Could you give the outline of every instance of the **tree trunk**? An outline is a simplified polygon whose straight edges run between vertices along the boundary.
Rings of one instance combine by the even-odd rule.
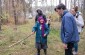
[[[14,16],[15,25],[19,24],[18,23],[17,15],[16,14],[15,4],[15,0],[12,0],[12,4]]]
[[[0,18],[0,32],[1,30],[1,16]]]
[[[76,0],[74,0],[74,8],[76,5]]]
[[[83,15],[85,21],[85,0],[83,2]]]
[[[71,0],[70,6],[72,9],[73,5],[73,1]]]
[[[2,1],[0,0],[0,32],[1,30],[1,24],[2,12],[2,8],[1,4],[2,6]]]
[[[35,9],[39,8],[38,7],[38,0],[35,0]]]
[[[25,0],[21,0],[23,5],[23,9],[24,17],[24,22],[27,22],[25,21],[26,19],[26,7]]]
[[[52,1],[54,0],[51,0],[51,15],[52,13],[52,5],[53,7],[52,3],[53,5]]]
[[[30,6],[29,10],[31,14],[32,15],[33,15],[32,12],[32,0],[30,0]]]
[[[59,0],[59,5],[61,2],[61,0]]]
[[[4,3],[5,5],[3,9],[5,10],[2,10],[6,12],[6,14],[8,14],[10,9],[9,8],[9,4],[10,6],[9,2],[11,1],[7,0],[9,1],[5,0],[4,1]],[[7,22],[8,24],[8,16],[6,16]]]
[[[67,0],[65,0],[65,4],[67,8]]]

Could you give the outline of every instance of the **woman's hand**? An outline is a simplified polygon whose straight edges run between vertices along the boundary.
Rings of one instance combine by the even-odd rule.
[[[44,38],[46,35],[47,34],[44,34]]]

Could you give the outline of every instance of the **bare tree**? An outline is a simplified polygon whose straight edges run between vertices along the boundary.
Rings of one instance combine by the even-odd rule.
[[[25,0],[21,0],[23,8],[22,8],[24,15],[24,23],[26,19],[26,4]]]
[[[35,0],[35,7],[37,10],[38,6],[38,0]]]
[[[83,0],[83,11],[84,21],[85,19],[85,0]]]
[[[7,1],[8,0],[4,0],[5,4],[4,2],[5,6],[5,8],[4,6],[6,14],[8,14],[9,10],[10,10],[8,6],[9,4],[9,0]],[[8,19],[8,16],[5,17]]]
[[[59,3],[61,3],[61,0],[59,0]]]
[[[67,8],[67,0],[65,0],[65,4]]]
[[[76,0],[74,0],[74,8],[76,5]]]
[[[51,0],[51,15],[52,13],[52,7],[53,5],[52,6],[53,2],[52,4],[53,0]]]
[[[2,8],[1,4],[2,6],[2,1],[0,0],[0,32],[1,30],[1,24],[2,12]]]
[[[15,24],[16,26],[18,23],[18,21],[16,11],[15,0],[12,0],[12,4],[14,16]]]
[[[29,0],[29,12],[32,16],[33,15],[32,12],[32,0]]]
[[[72,0],[71,0],[70,7],[72,7]]]

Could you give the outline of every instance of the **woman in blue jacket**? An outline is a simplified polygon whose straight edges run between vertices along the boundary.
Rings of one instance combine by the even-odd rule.
[[[33,28],[32,33],[33,35],[36,31],[36,36],[35,41],[36,39],[36,46],[35,44],[37,51],[37,55],[40,55],[40,50],[43,49],[45,54],[46,55],[47,55],[47,37],[49,33],[49,29],[47,24],[45,23],[44,18],[43,20],[41,16],[38,20],[38,23],[37,21],[34,27]]]

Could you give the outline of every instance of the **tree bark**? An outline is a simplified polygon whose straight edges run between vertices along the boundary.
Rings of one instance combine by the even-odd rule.
[[[26,19],[26,5],[25,0],[21,0],[22,4],[23,4],[23,8],[24,18],[24,22],[27,22],[25,21]]]
[[[61,2],[61,0],[59,0],[59,5]]]
[[[15,0],[12,0],[12,4],[14,16],[15,25],[19,24],[18,23],[17,14],[16,13],[15,4]]]
[[[67,8],[67,0],[65,0],[65,4]]]
[[[2,12],[2,8],[1,4],[2,6],[2,1],[0,0],[0,32],[1,30],[1,24]]]
[[[83,0],[83,15],[85,21],[85,0]]]
[[[76,0],[74,0],[74,8],[76,5]]]

